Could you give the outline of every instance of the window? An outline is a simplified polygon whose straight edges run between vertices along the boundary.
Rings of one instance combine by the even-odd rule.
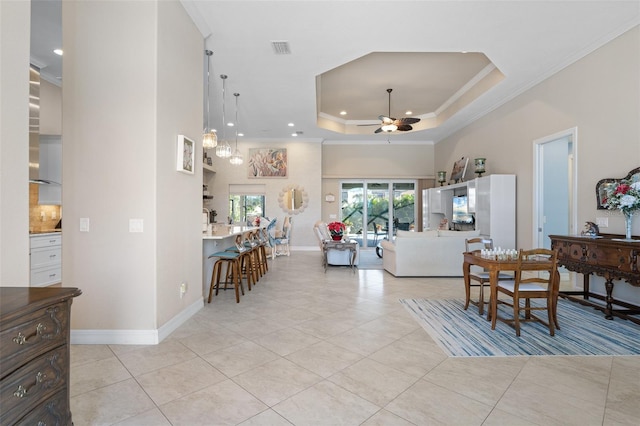
[[[253,221],[254,217],[265,216],[265,190],[264,185],[245,185],[233,184],[229,186],[229,207],[230,217],[234,223],[245,223],[248,221]]]

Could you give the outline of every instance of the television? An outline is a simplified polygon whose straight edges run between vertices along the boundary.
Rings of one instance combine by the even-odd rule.
[[[472,214],[468,212],[468,195],[462,195],[460,196],[453,196],[453,208],[452,223],[459,224],[474,224],[474,219]]]

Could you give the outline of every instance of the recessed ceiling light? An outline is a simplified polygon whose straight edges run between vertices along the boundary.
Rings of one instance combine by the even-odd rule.
[[[61,49],[54,49],[53,52],[58,55],[61,56],[63,55],[63,50]]]
[[[338,114],[343,115],[347,115],[347,112],[345,111],[340,111],[340,113]]]
[[[227,125],[229,127],[234,127],[234,123],[232,122],[228,122]]]
[[[296,133],[292,133],[291,136],[296,137],[299,135]]]
[[[294,123],[290,123],[292,122],[288,123],[289,128],[290,127],[293,127],[294,125]]]
[[[238,133],[238,137],[239,136],[241,137],[245,135],[242,133]]]
[[[410,110],[407,110],[405,113],[405,115],[411,115],[414,113]]]

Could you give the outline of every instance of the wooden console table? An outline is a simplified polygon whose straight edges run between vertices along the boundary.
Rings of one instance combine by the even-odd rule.
[[[606,319],[612,319],[614,315],[640,324],[640,318],[631,316],[640,314],[640,306],[615,299],[613,295],[614,280],[622,280],[636,287],[640,287],[640,239],[635,239],[631,242],[623,240],[623,236],[604,234],[599,237],[591,237],[550,235],[552,249],[558,249],[558,264],[573,272],[583,273],[583,291],[561,291],[561,296],[595,308],[604,312]],[[605,278],[606,296],[590,292],[589,279],[591,273]],[[605,304],[592,302],[590,298],[603,300]]]

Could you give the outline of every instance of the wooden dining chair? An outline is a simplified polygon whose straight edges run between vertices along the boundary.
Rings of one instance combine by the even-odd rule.
[[[484,298],[484,286],[490,284],[490,277],[488,272],[477,267],[472,267],[469,276],[469,285],[465,285],[465,302],[464,309],[467,310],[470,303],[478,307],[479,314],[483,316],[485,303]],[[469,252],[485,249],[493,250],[493,240],[490,238],[485,238],[477,237],[475,238],[465,239],[465,251]],[[479,287],[478,301],[471,300],[471,287]],[[498,280],[513,280],[514,276],[510,274],[503,273],[499,273]]]
[[[548,326],[550,335],[554,336],[554,324],[559,330],[556,313],[556,301],[559,283],[557,277],[557,250],[552,250],[541,248],[529,250],[519,250],[518,263],[513,281],[500,281],[497,286],[498,296],[503,295],[507,296],[511,299],[498,298],[497,305],[506,305],[513,308],[513,318],[500,317],[496,308],[496,315],[492,317],[492,329],[495,329],[496,319],[509,324],[515,328],[516,335],[520,336],[520,322],[536,321]],[[547,310],[547,321],[531,312],[541,310]],[[540,305],[531,303],[531,299],[538,299],[544,302]],[[519,303],[524,300],[524,307]]]

